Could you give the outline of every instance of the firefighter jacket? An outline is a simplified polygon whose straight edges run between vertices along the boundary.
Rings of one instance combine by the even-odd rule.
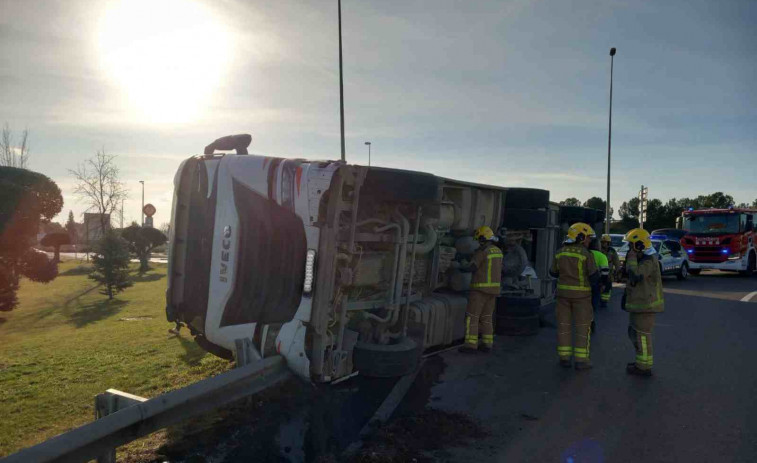
[[[590,251],[580,244],[565,244],[556,254],[550,271],[550,275],[558,279],[557,286],[557,297],[561,297],[573,299],[580,298],[587,298],[591,297],[591,285],[597,282],[599,277],[594,257]]]
[[[609,247],[607,251],[608,252],[604,252],[608,260],[609,266],[609,273],[612,279],[616,276],[620,269],[620,261],[619,256],[617,252],[613,247]]]
[[[642,255],[638,260],[633,258],[627,258],[626,263],[626,267],[628,271],[628,282],[621,306],[625,310],[629,312],[640,312],[655,313],[664,311],[664,302],[660,269],[657,256],[655,255]]]
[[[471,290],[496,295],[500,295],[500,289],[503,255],[501,250],[490,241],[486,246],[477,250],[473,257],[472,268],[474,269],[472,277]]]
[[[605,254],[598,250],[590,250],[593,256],[598,270],[600,275],[601,285],[605,286],[609,285],[610,280],[609,279],[610,272],[608,260]]]

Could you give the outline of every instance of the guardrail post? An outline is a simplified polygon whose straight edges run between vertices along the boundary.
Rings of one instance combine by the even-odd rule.
[[[113,389],[108,389],[105,393],[99,394],[95,397],[95,421],[106,416],[133,405],[147,401],[148,399]],[[98,456],[97,463],[116,463],[116,449],[112,448],[108,452]]]

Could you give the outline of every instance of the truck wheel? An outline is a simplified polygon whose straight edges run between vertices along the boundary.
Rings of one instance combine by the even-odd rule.
[[[516,230],[534,229],[545,228],[548,222],[548,212],[546,211],[529,209],[505,209],[505,213],[503,226],[509,229]]]
[[[692,275],[699,275],[701,273],[701,269],[688,269],[688,273]]]
[[[681,266],[681,267],[677,275],[677,279],[680,280],[686,280],[688,277],[689,272],[688,271],[688,265],[684,262]]]
[[[571,225],[576,222],[583,221],[584,219],[584,208],[579,206],[560,206],[560,221],[567,223]]]
[[[396,377],[405,375],[413,371],[417,366],[421,349],[413,339],[405,337],[395,344],[382,345],[358,341],[354,347],[353,356],[353,362],[356,370],[359,370],[362,375],[370,377]]]
[[[757,266],[755,260],[755,253],[750,253],[749,258],[747,269],[744,271],[739,271],[740,275],[748,277],[754,275],[756,267]]]
[[[548,208],[549,202],[549,191],[540,189],[522,188],[509,188],[506,193],[505,200],[505,211],[511,208],[522,209],[544,209]]]
[[[496,310],[497,316],[501,316],[518,317],[538,315],[541,302],[539,298],[533,297],[503,296],[497,298],[497,306]]]
[[[539,315],[521,316],[497,315],[496,322],[495,332],[500,335],[517,336],[527,336],[537,334],[540,327]]]

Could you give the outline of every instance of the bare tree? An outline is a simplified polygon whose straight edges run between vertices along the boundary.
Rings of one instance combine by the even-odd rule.
[[[28,130],[25,129],[21,134],[20,144],[15,145],[13,135],[7,122],[0,133],[0,166],[23,168],[27,167],[29,157]]]
[[[122,200],[128,196],[128,192],[120,177],[119,169],[115,162],[116,156],[106,154],[104,149],[98,151],[95,157],[87,160],[83,163],[78,165],[76,169],[68,171],[76,178],[77,184],[74,191],[80,201],[89,206],[87,210],[99,213],[103,232],[107,231],[109,224],[105,216],[111,215],[120,210]]]

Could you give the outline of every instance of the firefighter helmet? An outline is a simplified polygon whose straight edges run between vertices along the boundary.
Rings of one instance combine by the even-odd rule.
[[[570,226],[567,233],[567,238],[575,242],[583,242],[587,237],[591,237],[595,236],[594,230],[587,224],[579,222]]]
[[[483,238],[488,241],[493,240],[494,234],[491,228],[487,226],[482,226],[475,230],[474,234],[474,238],[477,240]]]
[[[638,251],[642,251],[650,248],[652,245],[649,232],[641,228],[633,229],[626,234],[624,240],[629,242],[634,249]]]
[[[604,242],[611,243],[611,238],[609,234],[603,234],[601,238],[601,242]]]

